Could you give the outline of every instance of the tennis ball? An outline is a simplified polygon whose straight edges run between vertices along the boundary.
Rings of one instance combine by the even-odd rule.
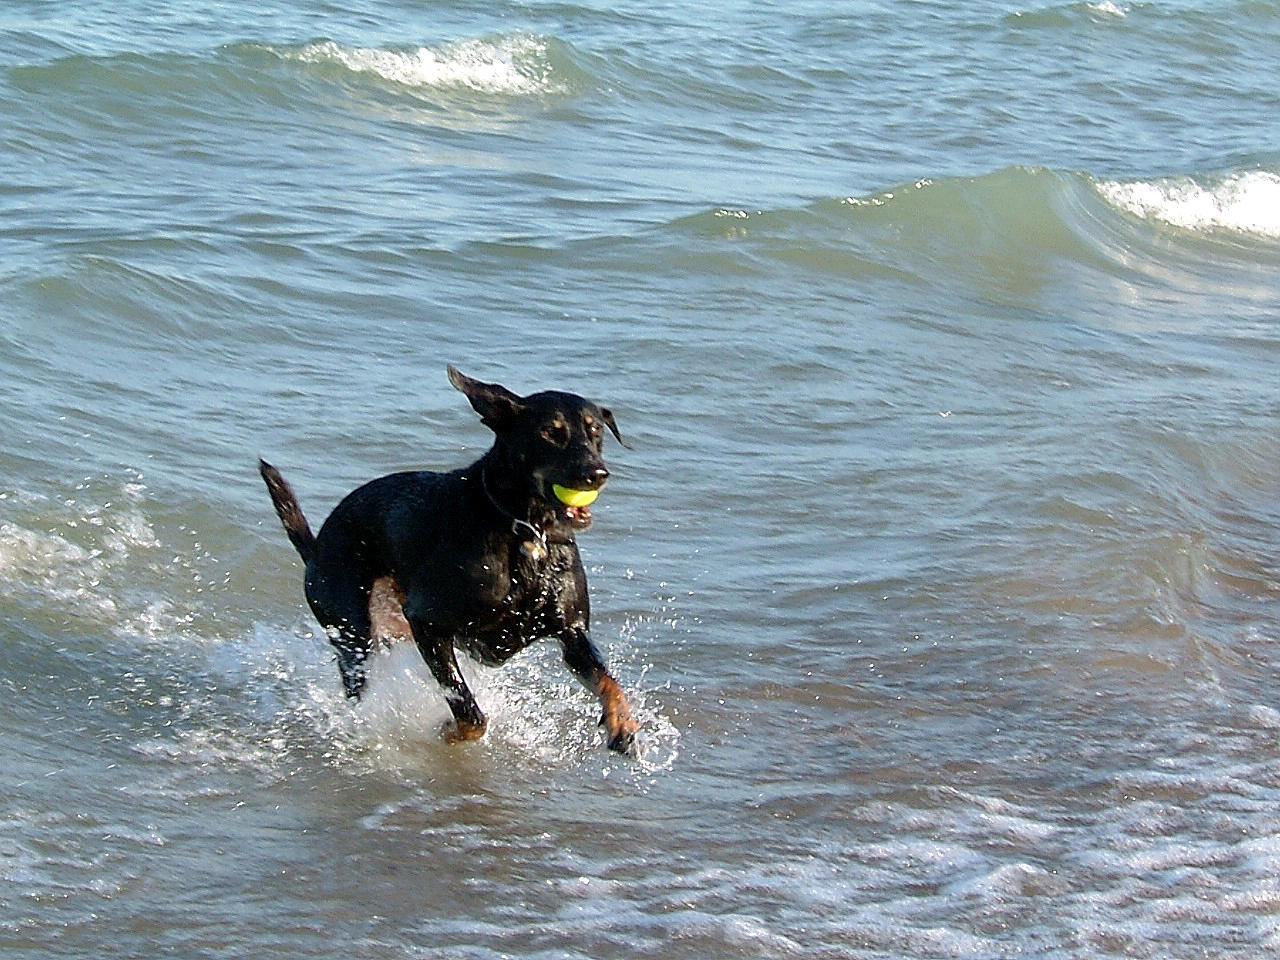
[[[552,488],[554,494],[561,502],[570,507],[586,507],[595,501],[599,494],[599,490],[581,490],[569,488],[553,483]]]

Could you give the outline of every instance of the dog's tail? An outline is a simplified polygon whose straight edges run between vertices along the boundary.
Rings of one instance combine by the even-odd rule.
[[[266,484],[276,511],[290,540],[305,562],[309,562],[314,551],[315,538],[306,519],[301,510],[294,492],[276,468],[261,458],[259,464],[260,472]]]

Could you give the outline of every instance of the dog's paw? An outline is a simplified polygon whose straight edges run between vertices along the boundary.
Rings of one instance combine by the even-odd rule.
[[[487,720],[482,720],[478,723],[474,722],[455,720],[450,720],[445,722],[442,728],[442,735],[444,740],[449,743],[457,743],[479,739],[483,737],[487,728]]]
[[[610,738],[608,746],[611,750],[633,759],[640,757],[640,749],[635,731],[624,731]]]
[[[608,739],[608,746],[610,750],[632,758],[637,758],[641,752],[637,739],[638,725],[629,715],[623,720],[616,717],[612,717],[607,713],[600,719],[600,726],[605,728]]]

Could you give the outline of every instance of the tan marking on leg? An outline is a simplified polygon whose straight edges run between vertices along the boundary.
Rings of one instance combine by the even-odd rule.
[[[368,601],[370,620],[370,632],[372,641],[388,646],[398,641],[412,639],[412,632],[408,622],[403,613],[403,607],[406,597],[399,585],[391,576],[385,576],[374,581],[371,587]]]
[[[602,724],[606,729],[611,747],[629,753],[638,727],[621,687],[613,677],[605,672],[596,683],[596,692],[603,706]]]

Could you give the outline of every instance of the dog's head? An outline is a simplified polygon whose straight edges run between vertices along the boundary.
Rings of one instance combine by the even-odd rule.
[[[603,433],[606,426],[622,446],[628,446],[621,436],[611,411],[575,394],[548,390],[521,398],[501,385],[475,381],[451,366],[447,368],[451,383],[463,393],[496,436],[495,453],[506,475],[500,479],[505,487],[519,486],[559,524],[579,531],[591,526],[592,517],[589,505],[610,477],[602,457]]]

